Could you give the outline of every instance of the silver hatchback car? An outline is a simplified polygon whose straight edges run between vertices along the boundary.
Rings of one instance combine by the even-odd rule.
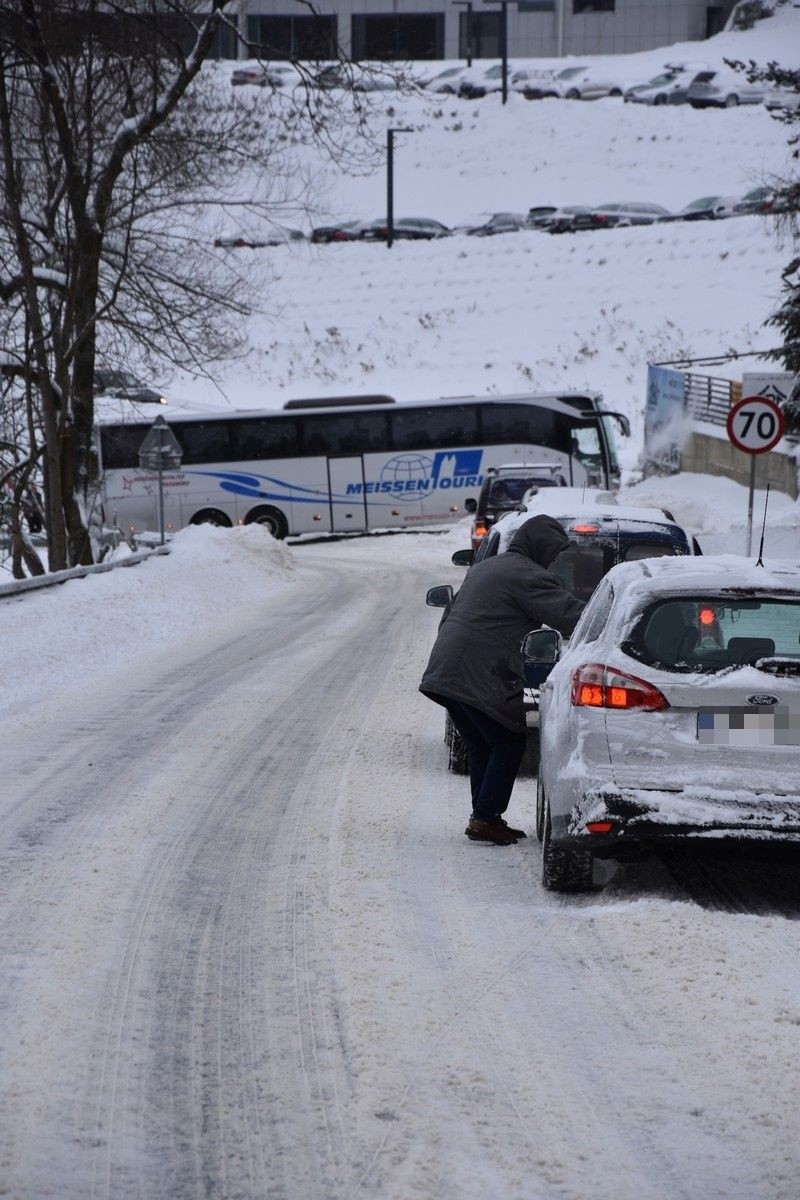
[[[671,557],[622,564],[608,572],[586,608],[564,654],[556,631],[541,630],[527,636],[524,652],[537,671],[549,661],[556,662],[540,689],[540,768],[537,789],[537,834],[543,842],[542,883],[551,890],[576,891],[591,887],[593,858],[636,858],[659,844],[689,839],[751,839],[800,842],[800,567],[785,562],[757,566],[739,556]]]

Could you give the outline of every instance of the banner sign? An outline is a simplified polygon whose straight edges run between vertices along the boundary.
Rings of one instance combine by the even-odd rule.
[[[686,413],[685,384],[685,373],[673,369],[649,365],[644,428],[644,440],[645,458],[649,463],[676,471],[680,469],[682,448],[689,430],[689,423]]]

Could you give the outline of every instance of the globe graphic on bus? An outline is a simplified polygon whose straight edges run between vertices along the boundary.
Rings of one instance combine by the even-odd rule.
[[[381,484],[388,481],[392,486],[392,495],[394,499],[412,501],[419,498],[423,492],[416,489],[406,491],[406,484],[410,481],[429,481],[433,465],[432,460],[421,454],[402,454],[394,457],[385,464],[381,471],[380,480]]]

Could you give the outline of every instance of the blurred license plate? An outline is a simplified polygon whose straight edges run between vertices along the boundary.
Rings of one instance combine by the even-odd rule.
[[[697,734],[699,742],[705,744],[739,746],[800,746],[800,712],[787,708],[770,708],[760,710],[751,708],[699,709],[697,723]]]

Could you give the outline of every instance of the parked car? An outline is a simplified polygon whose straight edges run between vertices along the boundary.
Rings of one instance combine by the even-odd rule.
[[[301,230],[278,226],[267,227],[263,232],[234,231],[228,234],[218,236],[214,241],[214,246],[218,248],[261,248],[282,245],[305,240],[305,235]]]
[[[470,68],[460,66],[447,68],[423,84],[423,90],[437,94],[456,95],[462,78]]]
[[[473,517],[470,539],[473,550],[477,550],[489,530],[503,514],[516,510],[527,493],[541,487],[560,487],[566,484],[559,464],[547,463],[513,463],[487,469],[477,501],[468,499],[465,503],[466,511],[471,512]]]
[[[768,90],[765,95],[764,104],[767,109],[774,112],[797,112],[800,107],[800,92],[789,88],[773,87]]]
[[[448,227],[437,221],[425,218],[402,218],[394,222],[394,238],[398,240],[429,240],[450,236],[451,231]],[[388,240],[388,226],[385,220],[369,224],[362,234],[363,240]]]
[[[95,369],[93,379],[93,388],[95,396],[109,396],[141,403],[167,404],[167,399],[161,392],[153,388],[127,369],[99,367]]]
[[[648,225],[670,218],[671,214],[668,209],[656,204],[647,202],[614,202],[600,205],[591,211],[595,214],[606,218],[605,227],[621,226]]]
[[[523,93],[527,87],[532,92],[538,88],[544,90],[554,77],[556,72],[550,69],[528,67],[515,70],[510,77],[510,89]],[[531,99],[536,97],[530,95]]]
[[[545,228],[549,220],[558,210],[556,206],[550,205],[532,206],[527,213],[526,223],[529,228],[540,229]]]
[[[800,841],[800,568],[790,563],[759,566],[733,555],[703,559],[673,558],[621,564],[607,574],[586,608],[566,648],[555,631],[539,631],[527,637],[523,652],[537,673],[548,673],[541,687],[540,739],[536,831],[543,842],[542,877],[545,888],[573,892],[591,887],[594,858],[638,858],[656,847],[690,841],[697,848],[727,839],[780,843]]]
[[[537,223],[537,227],[544,229],[548,232],[555,234],[607,228],[612,224],[609,214],[599,212],[584,206],[564,206],[557,209],[548,217],[544,217]]]
[[[474,99],[485,97],[489,93],[502,91],[502,64],[496,64],[490,67],[469,70],[462,76],[459,85],[458,93],[461,98]],[[507,66],[507,80],[509,81],[515,69],[510,62]]]
[[[764,83],[750,83],[744,73],[719,70],[704,70],[696,75],[688,90],[688,100],[692,107],[699,109],[709,107],[731,108],[743,104],[761,104],[764,100],[768,89]]]
[[[714,195],[698,198],[673,215],[670,219],[684,221],[721,219],[733,216],[735,207],[735,198]]]
[[[758,214],[765,214],[775,211],[776,199],[774,189],[762,186],[751,190],[738,200],[733,203],[733,211],[735,215]]]
[[[359,240],[367,225],[364,221],[356,220],[342,222],[335,222],[329,225],[317,227],[311,230],[310,241],[316,243],[345,242]]]
[[[462,231],[471,236],[493,236],[499,234],[518,231],[526,227],[527,221],[525,215],[514,213],[496,213],[479,223],[467,224]]]
[[[300,72],[294,67],[288,64],[276,63],[269,63],[234,69],[231,76],[231,82],[233,86],[251,85],[263,87],[282,88],[291,88],[296,86],[303,80]]]
[[[566,99],[592,100],[608,96],[622,96],[626,85],[620,78],[613,78],[608,69],[576,66],[566,68],[555,75],[549,86],[555,89],[555,94]]]
[[[561,522],[572,545],[559,556],[550,568],[566,588],[581,599],[588,600],[604,576],[619,562],[666,556],[700,554],[700,545],[663,510],[620,505],[609,492],[588,488],[544,488],[499,518],[475,548],[457,552],[452,559],[454,565],[468,565],[506,551],[518,527],[534,515],[550,515]],[[539,680],[531,670],[524,690],[526,718],[532,741],[532,758],[536,757],[536,742],[539,719]],[[445,720],[445,742],[448,748],[448,769],[454,773],[466,773],[466,749],[455,728]]]
[[[635,85],[627,89],[624,95],[624,101],[656,106],[688,104],[690,85],[699,71],[707,69],[704,64],[692,64],[687,66],[668,67],[646,83]]]

